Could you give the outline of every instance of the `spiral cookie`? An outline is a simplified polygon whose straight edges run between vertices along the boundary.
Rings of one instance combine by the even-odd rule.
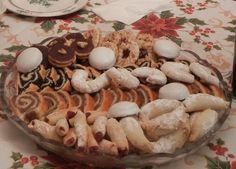
[[[61,95],[60,96],[57,92],[53,91],[41,91],[43,92],[39,92],[41,93],[43,97],[46,101],[48,105],[48,109],[47,114],[52,112],[53,111],[57,109],[62,109],[67,108],[68,105],[67,104]]]
[[[19,118],[27,122],[29,122],[34,119],[39,119],[43,117],[46,113],[48,110],[48,105],[46,101],[42,95],[40,93],[36,92],[26,92],[16,96],[12,97],[11,101],[10,99],[10,104],[13,111]]]
[[[94,47],[94,45],[91,37],[87,38],[89,39],[85,39],[85,37],[80,33],[72,33],[65,36],[65,40],[66,39],[70,41],[72,41],[72,47],[75,51],[76,56],[80,59],[87,59],[88,56]]]
[[[58,67],[65,67],[70,65],[74,63],[76,59],[75,52],[72,47],[71,48],[73,42],[72,40],[68,40],[64,38],[56,38],[48,44],[49,48],[48,56],[48,60],[53,66]]]
[[[41,65],[34,70],[28,73],[18,73],[17,77],[17,81],[19,92],[20,94],[23,91],[36,91],[40,89],[44,82],[48,74],[48,70],[43,67],[45,66]]]

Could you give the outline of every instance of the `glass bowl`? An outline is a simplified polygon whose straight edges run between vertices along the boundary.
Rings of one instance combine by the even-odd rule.
[[[11,96],[16,95],[16,86],[15,88],[16,72],[13,62],[10,66],[3,70],[1,77],[0,90],[1,104],[3,108],[3,111],[10,121],[16,126],[20,129],[39,145],[43,148],[65,158],[81,163],[88,164],[86,165],[105,168],[109,168],[138,167],[142,167],[156,165],[160,165],[183,157],[189,155],[197,150],[204,145],[207,144],[216,132],[222,125],[227,118],[230,112],[231,104],[231,96],[227,84],[224,80],[221,74],[217,69],[213,67],[206,61],[201,59],[198,55],[191,51],[183,50],[194,57],[202,64],[211,68],[220,80],[220,88],[224,91],[225,99],[230,102],[230,103],[226,110],[219,112],[219,119],[209,132],[205,134],[202,138],[197,141],[193,143],[186,143],[183,148],[177,150],[172,154],[166,153],[138,155],[134,154],[131,154],[124,157],[115,157],[103,154],[89,154],[79,153],[74,149],[66,147],[63,145],[53,141],[45,139],[37,133],[33,132],[28,128],[26,123],[21,120],[10,110],[8,101]]]

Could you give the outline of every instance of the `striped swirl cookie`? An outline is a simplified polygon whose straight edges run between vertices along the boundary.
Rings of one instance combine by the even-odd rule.
[[[48,104],[47,102],[41,94],[37,92],[25,92],[17,96],[12,97],[10,101],[11,108],[13,111],[18,117],[26,122],[29,122],[33,120],[34,119],[39,119],[43,117],[46,113],[48,110],[49,105]]]

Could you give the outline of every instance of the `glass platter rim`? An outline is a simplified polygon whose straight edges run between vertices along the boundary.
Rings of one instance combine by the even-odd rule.
[[[108,155],[102,154],[101,158],[103,157],[107,157],[118,160],[123,165],[130,167],[136,167],[152,165],[158,165],[166,163],[177,159],[190,154],[196,151],[210,140],[224,123],[230,113],[231,106],[232,100],[230,92],[226,82],[223,78],[221,73],[209,63],[205,60],[200,58],[197,54],[192,51],[188,50],[181,50],[187,52],[197,58],[197,62],[209,67],[214,71],[220,80],[220,86],[224,93],[225,99],[230,103],[228,107],[224,111],[222,115],[212,129],[207,133],[203,137],[197,141],[193,143],[188,143],[183,146],[184,147],[179,149],[174,153],[168,153],[148,154],[140,155],[132,154],[119,158]],[[25,133],[38,144],[41,145],[41,141],[49,144],[53,144],[59,149],[65,149],[65,151],[70,151],[74,153],[78,153],[74,149],[66,147],[63,145],[54,141],[49,140],[30,130],[24,122],[14,115],[14,113],[8,108],[8,104],[5,97],[5,86],[6,80],[10,73],[12,73],[12,66],[14,65],[15,59],[9,65],[9,66],[2,71],[0,81],[0,98],[1,104],[3,108],[3,112],[14,125],[21,129]],[[161,163],[154,162],[159,158],[167,158],[166,162]],[[53,38],[51,37],[42,41],[40,44],[44,43]],[[59,154],[51,149],[47,148],[45,149],[51,151],[57,154]],[[86,156],[88,156],[92,154],[80,153]],[[141,160],[144,164],[135,163]],[[146,163],[142,160],[147,160]],[[77,159],[72,159],[75,160]]]

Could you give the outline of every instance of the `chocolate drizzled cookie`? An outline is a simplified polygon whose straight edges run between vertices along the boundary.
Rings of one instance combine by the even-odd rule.
[[[80,33],[71,33],[67,35],[66,34],[65,38],[67,41],[71,41],[72,43],[72,47],[75,51],[76,56],[80,59],[87,59],[88,57],[88,56],[93,49],[94,47],[92,39],[92,37],[90,37],[87,39]]]
[[[74,63],[76,59],[75,52],[74,48],[73,50],[73,44],[72,46],[73,41],[72,40],[68,40],[64,38],[57,38],[53,40],[48,44],[49,49],[48,56],[48,60],[53,66],[61,68],[64,67],[66,67]]]

